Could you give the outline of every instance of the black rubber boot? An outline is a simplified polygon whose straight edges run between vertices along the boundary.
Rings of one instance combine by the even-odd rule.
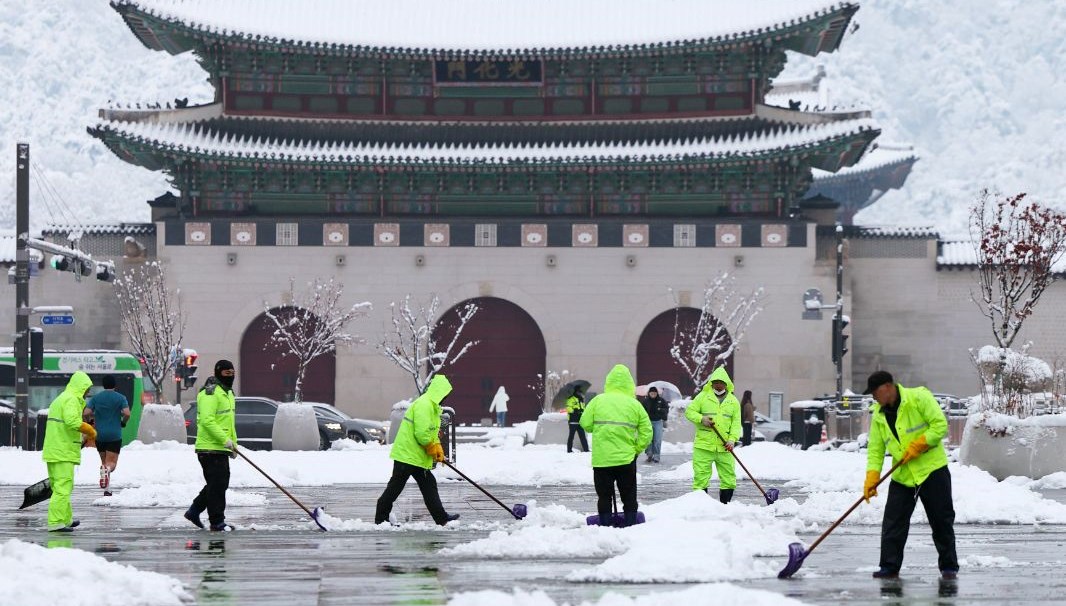
[[[735,489],[720,489],[719,494],[719,499],[722,504],[728,504],[731,500]]]
[[[637,512],[625,512],[624,515],[625,522],[625,526],[628,527],[633,526],[637,524]]]

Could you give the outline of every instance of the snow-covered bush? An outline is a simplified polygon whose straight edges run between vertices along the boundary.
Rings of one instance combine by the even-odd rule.
[[[983,386],[980,410],[1017,416],[1023,418],[1032,415],[1036,401],[1035,394],[1041,394],[1052,389],[1054,375],[1050,365],[1040,359],[1028,355],[1028,343],[1021,352],[1008,348],[1000,348],[987,345],[971,353]]]

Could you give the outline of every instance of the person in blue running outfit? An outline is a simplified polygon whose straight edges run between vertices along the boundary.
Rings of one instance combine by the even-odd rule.
[[[122,444],[122,429],[130,419],[130,406],[125,396],[116,391],[116,381],[114,375],[105,375],[101,381],[103,390],[92,397],[86,405],[82,415],[86,423],[94,423],[97,434],[96,444],[101,461],[99,486],[103,489],[105,496],[111,496],[110,488],[110,476],[115,470]]]

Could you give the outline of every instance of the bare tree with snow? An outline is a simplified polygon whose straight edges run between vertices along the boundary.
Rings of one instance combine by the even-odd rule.
[[[275,327],[268,342],[279,349],[281,358],[292,357],[298,363],[294,395],[295,402],[302,401],[303,380],[308,366],[318,357],[335,352],[338,346],[351,347],[365,341],[348,331],[348,326],[355,320],[368,314],[371,309],[369,301],[346,306],[341,302],[344,286],[332,278],[324,281],[317,278],[307,285],[306,290],[297,292],[294,278],[290,278],[290,289],[285,298],[290,304],[278,307],[264,301],[265,315]]]
[[[1026,194],[1003,196],[984,190],[970,211],[970,231],[976,258],[978,289],[971,296],[983,315],[990,321],[998,359],[990,372],[987,350],[983,355],[970,351],[986,387],[983,391],[985,409],[1009,413],[1025,412],[1022,404],[1025,383],[1011,380],[1013,352],[1011,348],[1022,328],[1025,320],[1032,315],[1043,293],[1056,278],[1055,267],[1066,254],[1066,214],[1044,207],[1037,203],[1025,200]]]
[[[692,324],[682,321],[681,307],[677,306],[670,355],[684,370],[697,389],[704,384],[714,369],[724,364],[744,338],[748,327],[762,309],[761,302],[764,297],[764,289],[760,286],[745,296],[739,293],[734,278],[726,271],[708,283],[703,293],[703,301],[696,323]]]
[[[119,306],[122,327],[128,340],[131,351],[143,360],[145,372],[156,388],[158,397],[166,398],[164,387],[172,374],[182,347],[183,333],[187,318],[181,306],[179,292],[168,290],[165,270],[162,265],[155,261],[127,268],[114,283],[114,290]]]
[[[402,301],[391,303],[393,331],[385,333],[379,346],[383,356],[391,361],[412,377],[418,393],[422,394],[432,378],[446,366],[460,360],[479,341],[467,341],[460,346],[463,331],[479,309],[475,303],[468,302],[455,308],[454,315],[448,314],[438,320],[437,313],[440,303],[439,297],[434,294],[428,305],[416,304],[417,309],[412,308],[411,294],[407,294]],[[442,341],[437,340],[436,332],[445,337]],[[444,329],[437,332],[438,325]]]

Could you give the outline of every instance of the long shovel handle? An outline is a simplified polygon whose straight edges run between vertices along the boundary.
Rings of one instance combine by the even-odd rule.
[[[771,501],[766,492],[760,484],[754,477],[733,450],[729,450],[736,461],[740,465],[747,475],[759,490],[767,501]],[[719,431],[716,426],[712,426],[711,428],[722,441],[723,443],[727,443],[725,439]]]
[[[251,460],[243,453],[235,447],[234,452],[237,454],[270,481],[296,504],[307,513],[310,517],[314,518],[314,516],[310,510],[287,490],[283,487],[262,469]]]
[[[865,500],[865,495],[862,496],[808,548],[804,557],[809,554],[839,525]],[[902,457],[888,472],[881,476],[874,488],[878,487],[896,471],[904,462]]]
[[[475,487],[507,511],[517,519],[522,519],[513,510],[502,502],[467,476],[446,459],[443,463],[458,474],[465,480]]]

